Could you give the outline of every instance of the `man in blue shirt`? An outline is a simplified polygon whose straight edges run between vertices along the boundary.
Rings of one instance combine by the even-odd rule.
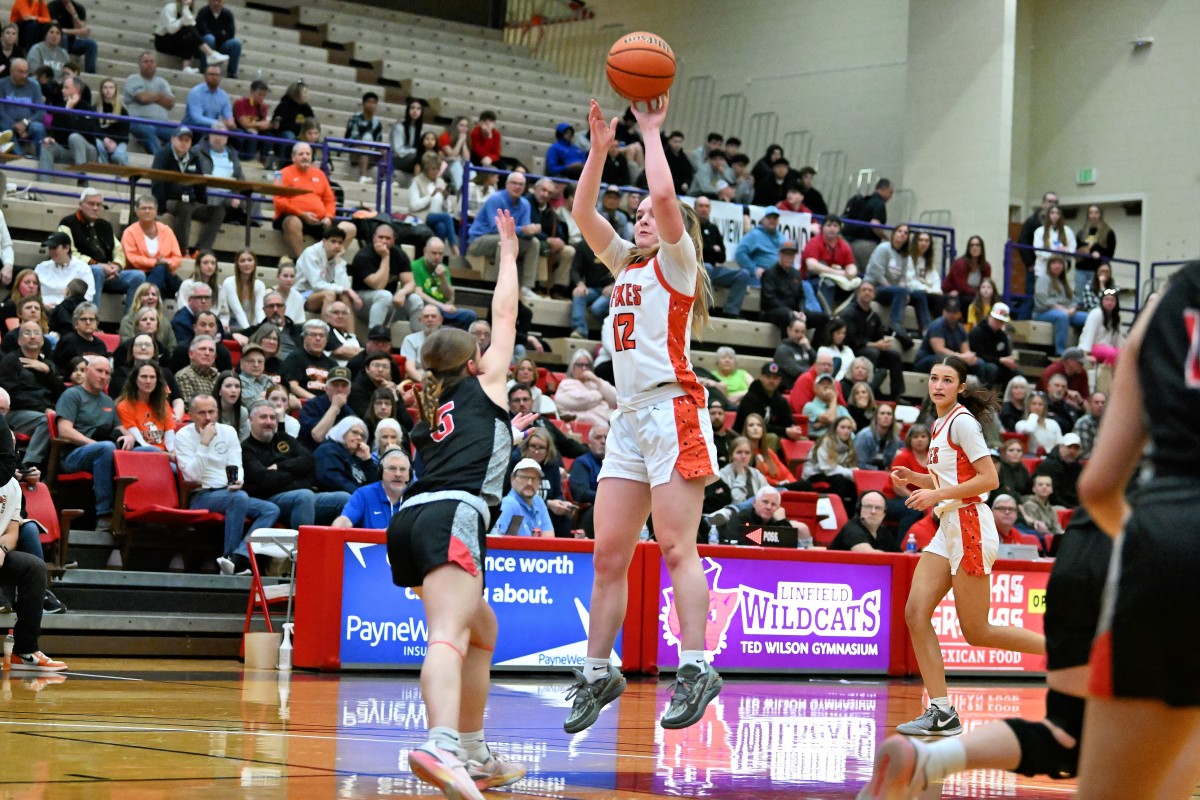
[[[233,129],[237,126],[233,114],[231,100],[228,94],[220,88],[221,72],[220,68],[211,64],[205,70],[203,83],[195,86],[188,92],[186,100],[186,109],[183,121],[183,125],[210,129],[217,121],[223,121],[227,129]],[[199,137],[203,138],[205,134],[201,133]]]
[[[39,155],[42,142],[46,135],[42,112],[24,108],[24,104],[43,104],[44,100],[40,85],[36,80],[30,80],[28,62],[23,58],[13,58],[9,66],[9,75],[0,79],[0,98],[11,102],[0,104],[0,130],[11,130],[16,144],[14,152]]]
[[[521,274],[521,295],[530,298],[535,296],[532,288],[536,280],[540,245],[535,235],[541,231],[541,224],[531,223],[531,205],[525,197],[526,181],[524,174],[515,171],[507,176],[504,192],[495,192],[483,204],[468,231],[469,245],[467,251],[468,256],[484,256],[488,262],[488,278],[494,281],[498,272],[497,263],[500,239],[495,220],[497,212],[501,209],[509,210],[513,218],[519,238],[519,255],[522,261]]]
[[[510,523],[515,516],[522,517],[519,528],[513,531],[513,535],[528,536],[554,535],[553,523],[546,503],[539,493],[542,483],[543,473],[540,465],[531,458],[524,458],[515,465],[511,477],[512,489],[501,501],[499,517],[493,529],[493,533],[504,534],[509,532]]]
[[[735,259],[741,268],[750,277],[752,286],[759,286],[764,271],[774,265],[783,242],[783,236],[778,230],[780,215],[779,209],[772,207],[766,209],[758,225],[742,238],[735,251]]]
[[[411,466],[408,455],[401,448],[392,448],[384,453],[380,460],[382,480],[367,485],[354,492],[338,517],[332,523],[332,527],[347,528],[386,529],[392,517],[399,509],[410,478]]]
[[[962,314],[959,300],[955,297],[946,297],[944,303],[942,317],[931,322],[921,343],[915,359],[914,368],[918,371],[928,371],[937,359],[946,355],[957,355],[966,362],[971,373],[978,375],[980,362],[976,354],[969,350],[967,329],[961,323]]]

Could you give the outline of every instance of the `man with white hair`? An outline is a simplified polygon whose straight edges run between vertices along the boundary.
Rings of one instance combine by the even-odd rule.
[[[721,527],[721,541],[739,540],[746,525],[777,525],[788,524],[797,530],[799,540],[812,540],[811,532],[804,523],[788,520],[782,506],[781,492],[776,488],[768,485],[762,487],[755,492],[753,503],[750,508],[738,511],[730,515],[727,521]]]
[[[466,330],[477,320],[478,315],[472,309],[460,308],[455,305],[455,292],[448,265],[445,261],[445,242],[436,236],[427,240],[421,257],[412,262],[412,273],[416,294],[424,304],[437,306],[441,312],[445,324]],[[410,316],[410,321],[419,324],[420,311]]]
[[[78,210],[59,221],[58,232],[66,234],[70,238],[71,257],[89,265],[92,272],[95,288],[112,293],[126,293],[126,311],[130,308],[137,289],[146,279],[145,273],[137,269],[128,269],[124,251],[112,224],[103,217],[104,205],[102,191],[89,186],[80,193]]]
[[[1,387],[4,415],[11,430],[31,435],[24,459],[24,467],[45,466],[50,444],[47,415],[65,389],[53,362],[42,353],[44,337],[39,324],[31,320],[19,325],[17,343],[19,349],[0,358],[0,385],[11,389],[11,394]]]
[[[333,527],[346,528],[386,529],[392,517],[400,508],[411,474],[411,464],[409,456],[399,447],[387,450],[380,458],[381,481],[368,484],[355,491],[339,516],[332,523]]]

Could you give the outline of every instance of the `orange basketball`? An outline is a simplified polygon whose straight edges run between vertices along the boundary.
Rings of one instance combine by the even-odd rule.
[[[671,86],[675,75],[676,65],[675,58],[669,45],[659,36],[646,32],[633,32],[623,36],[611,47],[606,60],[606,72],[609,83],[618,94],[632,102],[649,101],[667,92]]]

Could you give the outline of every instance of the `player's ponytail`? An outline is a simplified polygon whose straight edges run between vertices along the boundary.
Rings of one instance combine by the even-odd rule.
[[[972,386],[967,384],[968,368],[966,362],[958,356],[952,355],[947,355],[935,360],[934,366],[941,365],[949,367],[956,372],[960,384],[964,387],[958,394],[958,401],[981,423],[986,421],[999,412],[1001,405],[999,396],[993,387],[981,385]]]
[[[425,371],[420,392],[416,394],[417,406],[420,417],[433,428],[437,426],[437,412],[442,395],[453,387],[466,376],[465,369],[469,360],[478,357],[478,345],[474,337],[468,332],[453,328],[441,328],[427,336],[421,348],[420,357]]]

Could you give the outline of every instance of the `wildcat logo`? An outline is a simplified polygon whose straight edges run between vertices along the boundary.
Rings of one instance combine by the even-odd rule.
[[[703,559],[709,591],[709,611],[705,629],[704,650],[711,656],[716,656],[724,650],[727,644],[727,631],[741,600],[741,589],[723,589],[718,586],[722,566],[710,558]],[[660,612],[660,621],[663,626],[663,634],[668,646],[680,647],[680,625],[674,600],[673,587],[662,590],[664,604]]]

